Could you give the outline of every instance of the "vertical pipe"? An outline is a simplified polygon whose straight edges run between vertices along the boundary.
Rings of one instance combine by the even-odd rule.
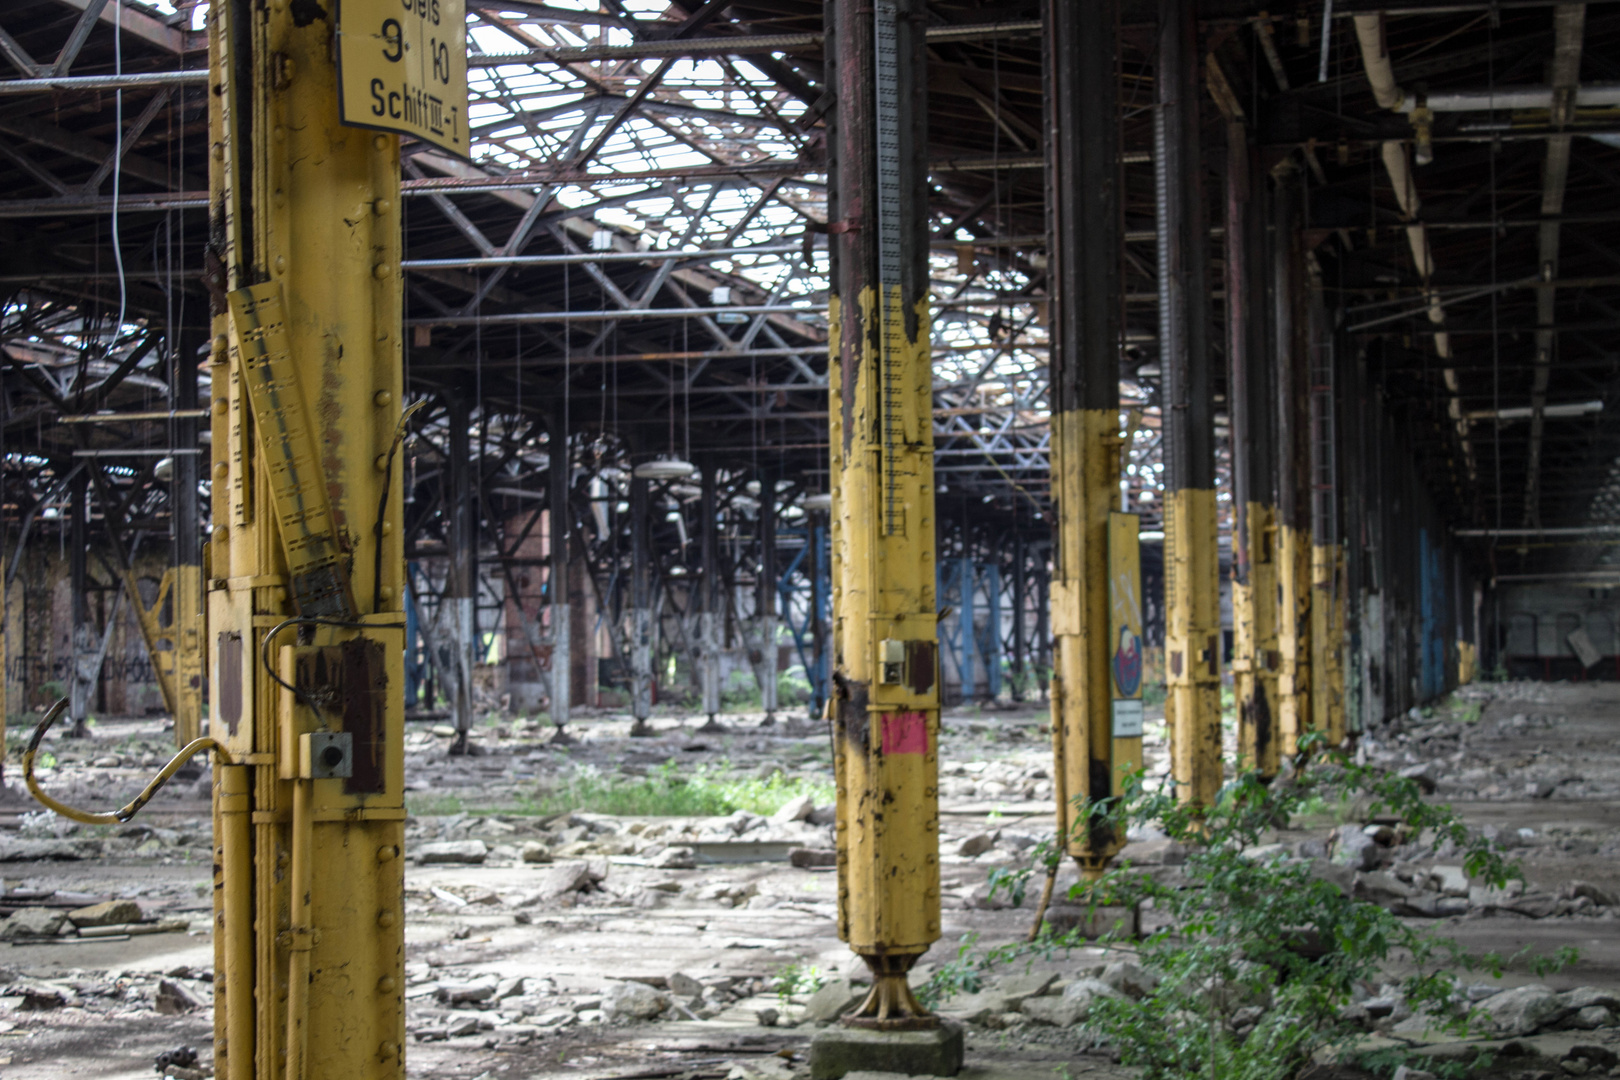
[[[1087,877],[1097,876],[1124,841],[1102,817],[1082,815],[1084,801],[1100,802],[1119,795],[1124,772],[1142,761],[1140,735],[1114,732],[1108,570],[1108,515],[1118,507],[1120,434],[1118,382],[1122,319],[1118,91],[1118,1],[1083,5],[1047,0],[1045,65],[1051,367],[1053,392],[1053,547],[1049,610],[1053,638],[1052,713],[1059,834]]]
[[[629,490],[631,542],[631,614],[630,671],[632,735],[651,734],[647,723],[651,711],[653,632],[651,607],[649,479],[631,474]]]
[[[249,767],[226,766],[215,761],[214,771],[216,788],[214,876],[216,932],[214,936],[216,976],[215,1015],[215,1045],[222,1047],[219,1074],[226,1080],[253,1080],[255,1059],[253,998],[254,976],[253,906],[253,864],[250,835]]]
[[[1271,280],[1273,292],[1273,354],[1276,394],[1278,542],[1278,728],[1283,756],[1295,754],[1299,737],[1311,729],[1310,568],[1310,504],[1308,493],[1309,444],[1304,420],[1305,384],[1298,312],[1302,266],[1298,228],[1298,174],[1291,165],[1279,168],[1274,193]]]
[[[178,747],[201,735],[202,675],[202,537],[200,519],[199,470],[200,454],[175,455],[169,490],[174,581],[171,594],[174,704],[174,738]],[[195,331],[180,331],[172,357],[171,385],[174,406],[183,412],[198,405],[197,368],[199,354],[207,339]],[[187,416],[174,420],[174,446],[190,447],[198,444],[198,419]],[[130,602],[139,605],[140,596],[130,595]]]
[[[298,779],[293,781],[289,897],[289,928],[285,933],[288,956],[286,1064],[285,1080],[305,1080],[308,1053],[310,958],[313,933],[311,912],[313,824],[312,819],[313,780]]]
[[[808,551],[806,561],[810,582],[810,600],[809,617],[813,647],[813,671],[806,672],[812,687],[811,720],[821,720],[829,700],[829,681],[827,627],[830,598],[830,562],[826,548],[826,527],[818,510],[806,514]]]
[[[839,934],[874,974],[872,992],[843,1023],[859,1027],[931,1027],[937,1024],[910,992],[907,972],[940,935],[938,800],[939,677],[934,554],[934,490],[927,252],[928,221],[925,12],[922,0],[830,0],[825,9],[828,83],[837,91],[828,134],[831,273],[829,356],[830,470],[832,479],[833,707],[839,886]]]
[[[1275,717],[1276,573],[1273,550],[1276,525],[1273,493],[1267,367],[1264,363],[1263,306],[1255,302],[1255,265],[1259,244],[1251,170],[1254,154],[1245,124],[1234,120],[1227,124],[1226,231],[1226,293],[1234,524],[1232,598],[1234,629],[1233,668],[1238,721],[1238,751],[1242,767],[1272,778],[1280,768]]]
[[[701,466],[699,539],[700,549],[700,577],[697,588],[699,681],[702,711],[706,714],[706,727],[716,726],[720,703],[720,654],[719,639],[723,615],[718,565],[718,516],[716,467],[712,461],[705,461]]]
[[[474,720],[472,685],[475,664],[478,524],[470,437],[471,405],[463,395],[453,394],[447,398],[448,452],[446,497],[449,501],[448,557],[449,563],[446,600],[451,606],[451,636],[453,655],[450,665],[452,713],[456,734],[450,753],[464,755]]]
[[[1155,119],[1160,337],[1164,409],[1167,717],[1171,736],[1172,772],[1181,798],[1199,806],[1211,804],[1222,782],[1219,699],[1221,646],[1215,498],[1212,367],[1209,350],[1208,230],[1205,221],[1199,116],[1198,28],[1194,0],[1160,0]]]

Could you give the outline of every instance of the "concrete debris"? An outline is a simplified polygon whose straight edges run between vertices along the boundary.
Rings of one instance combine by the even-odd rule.
[[[522,862],[530,864],[540,864],[552,862],[552,855],[550,847],[543,842],[535,841],[525,842],[520,851],[520,857]]]
[[[67,918],[76,928],[97,927],[104,927],[122,924],[138,923],[142,920],[143,914],[139,904],[132,900],[114,900],[72,910],[67,913]]]
[[[805,1016],[816,1023],[831,1023],[859,1004],[865,995],[865,991],[856,987],[847,979],[835,979],[824,984],[812,995],[805,1006]]]
[[[483,840],[451,841],[430,843],[417,847],[412,853],[417,862],[423,865],[440,864],[482,864],[489,855],[489,849]]]
[[[1478,1008],[1498,1036],[1507,1037],[1528,1035],[1559,1020],[1569,1011],[1558,994],[1544,985],[1534,984],[1503,991],[1483,1001]]]
[[[813,799],[808,795],[799,795],[789,800],[778,810],[770,816],[769,821],[774,824],[783,824],[807,820],[815,809]]]
[[[154,1007],[157,1012],[166,1015],[178,1015],[191,1012],[206,1007],[209,1002],[178,980],[163,978],[159,983],[154,999]]]
[[[0,925],[0,940],[11,940],[57,936],[69,925],[67,914],[61,910],[39,907],[21,909]]]
[[[601,1011],[607,1020],[650,1020],[663,1013],[670,1005],[670,998],[665,994],[640,982],[622,981],[612,983],[604,993],[601,1000]]]
[[[1383,861],[1384,851],[1375,838],[1366,834],[1360,826],[1344,825],[1334,830],[1332,846],[1334,862],[1361,871],[1369,871],[1377,869]]]
[[[987,832],[981,832],[968,837],[958,845],[957,854],[966,857],[972,857],[980,855],[992,849],[995,845],[996,838],[995,834]]]
[[[664,849],[648,863],[652,868],[669,870],[680,869],[694,869],[696,865],[694,853],[690,847],[678,846],[671,846]]]
[[[807,869],[835,867],[837,863],[837,854],[835,850],[823,849],[795,848],[789,852],[789,864],[797,868]]]
[[[1141,999],[1149,995],[1158,985],[1158,978],[1131,961],[1120,960],[1109,963],[1098,979],[1111,988],[1134,999]]]

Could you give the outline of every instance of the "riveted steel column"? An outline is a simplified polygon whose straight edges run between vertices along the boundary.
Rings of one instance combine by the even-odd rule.
[[[1219,696],[1221,643],[1215,497],[1212,366],[1209,337],[1208,242],[1200,145],[1198,31],[1194,0],[1160,0],[1159,50],[1156,70],[1157,110],[1155,116],[1160,332],[1159,337],[1164,390],[1166,659],[1172,771],[1181,798],[1200,805],[1211,804],[1222,782]]]
[[[760,562],[757,569],[755,611],[756,647],[760,655],[754,665],[758,675],[763,707],[767,721],[773,720],[778,708],[778,651],[777,644],[778,622],[776,609],[778,564],[776,545],[776,477],[769,471],[758,474],[759,496],[758,523],[760,547]]]
[[[70,484],[69,562],[71,670],[69,684],[69,715],[73,723],[71,737],[84,737],[88,732],[87,722],[90,697],[98,685],[99,666],[96,662],[98,637],[90,622],[87,562],[88,557],[87,520],[89,508],[89,476],[86,468],[74,475]],[[109,516],[106,523],[110,530],[113,526]]]
[[[651,608],[649,492],[649,480],[632,472],[629,489],[631,544],[631,581],[630,682],[633,723],[632,734],[650,734],[647,722],[651,712],[652,690],[653,623]]]
[[[572,476],[566,410],[558,409],[550,416],[548,424],[548,444],[549,500],[548,507],[549,565],[548,594],[552,644],[549,717],[561,739],[570,717],[572,681],[572,612],[570,603],[571,579],[570,555],[572,520],[569,503]]]
[[[1340,520],[1335,342],[1319,276],[1312,273],[1308,313],[1311,534],[1311,665],[1313,673],[1311,708],[1313,727],[1321,730],[1332,747],[1344,741],[1346,723],[1343,649],[1345,628],[1344,561],[1340,533]]]
[[[935,593],[933,445],[928,292],[924,8],[921,0],[834,0],[826,6],[828,81],[837,94],[829,131],[831,278],[829,393],[832,492],[833,716],[837,789],[840,935],[874,972],[873,991],[845,1023],[884,1028],[931,1027],[938,1022],[911,995],[906,972],[940,935],[937,774],[939,699]]]
[[[1081,806],[1119,795],[1124,771],[1141,762],[1141,734],[1114,735],[1108,566],[1109,514],[1117,508],[1121,449],[1118,379],[1122,314],[1118,185],[1117,0],[1078,5],[1062,0],[1047,0],[1044,75],[1047,95],[1048,281],[1051,320],[1053,563],[1050,610],[1055,652],[1051,689],[1057,827],[1086,876],[1098,875],[1124,841],[1102,817],[1082,818]]]
[[[701,466],[699,543],[700,547],[700,574],[694,606],[698,609],[697,634],[699,671],[698,676],[702,711],[707,715],[706,726],[716,726],[720,704],[720,636],[723,618],[721,592],[718,567],[718,512],[715,464],[705,461]]]
[[[1279,169],[1275,189],[1272,233],[1273,355],[1276,391],[1277,443],[1276,464],[1279,530],[1277,561],[1279,606],[1278,619],[1279,676],[1277,713],[1282,755],[1295,754],[1299,737],[1311,728],[1311,517],[1309,491],[1310,448],[1307,415],[1307,379],[1301,308],[1302,259],[1298,223],[1298,175],[1290,165]]]
[[[403,385],[399,137],[340,124],[333,5],[218,0],[209,6],[210,267],[216,332],[212,360],[212,543],[208,554],[209,732],[229,753],[214,769],[216,1020],[215,1071],[224,1080],[399,1080],[404,1076],[403,777],[404,648],[401,411]]]
[[[478,514],[470,435],[471,409],[467,398],[454,393],[447,399],[448,453],[444,494],[447,517],[448,578],[444,603],[449,604],[451,667],[452,671],[450,702],[456,734],[450,753],[466,754],[468,738],[474,722],[472,685],[476,654],[477,624],[476,602],[478,575]]]
[[[1263,239],[1263,219],[1254,209],[1255,192],[1251,172],[1255,154],[1245,124],[1233,120],[1227,124],[1226,229],[1226,293],[1234,523],[1232,597],[1234,630],[1233,669],[1238,721],[1238,750],[1241,766],[1271,778],[1278,772],[1280,743],[1276,720],[1277,599],[1275,550],[1276,528],[1270,375],[1265,358],[1265,309],[1258,296],[1256,267]]]

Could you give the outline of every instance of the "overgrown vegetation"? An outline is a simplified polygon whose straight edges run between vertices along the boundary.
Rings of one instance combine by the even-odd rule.
[[[1450,841],[1474,881],[1499,887],[1518,874],[1492,843],[1468,830],[1449,807],[1426,804],[1415,781],[1357,765],[1308,739],[1299,773],[1267,785],[1251,774],[1233,782],[1206,813],[1182,804],[1169,786],[1150,790],[1137,775],[1123,798],[1083,806],[1082,822],[1092,830],[1124,830],[1130,823],[1151,824],[1188,850],[1175,888],[1125,864],[1073,898],[1088,905],[1151,903],[1169,925],[1139,941],[1115,936],[1104,941],[1140,966],[1155,986],[1140,999],[1098,997],[1084,1026],[1150,1080],[1205,1076],[1233,1080],[1279,1080],[1297,1075],[1317,1056],[1347,1054],[1366,1031],[1347,1011],[1360,986],[1397,983],[1410,1008],[1436,1030],[1467,1031],[1470,1013],[1454,973],[1482,971],[1499,976],[1506,961],[1498,955],[1471,955],[1427,926],[1408,925],[1380,906],[1353,899],[1314,863],[1260,847],[1274,827],[1313,803],[1332,806],[1349,797],[1370,800],[1369,813],[1436,848]],[[923,991],[933,1001],[973,987],[984,968],[1056,953],[1084,942],[1046,929],[1036,940],[980,953],[967,941],[957,960],[941,968]],[[996,884],[1009,891],[1023,889],[1029,877],[1060,857],[1045,845],[1032,865],[1003,873]],[[1530,960],[1538,975],[1573,961],[1572,950]],[[1387,970],[1396,961],[1409,975],[1394,977]]]
[[[555,782],[520,794],[515,805],[471,809],[459,795],[413,795],[407,804],[413,815],[453,814],[462,812],[542,815],[570,811],[627,816],[725,816],[740,809],[768,816],[799,795],[808,795],[818,806],[831,803],[835,795],[831,784],[790,777],[779,771],[764,777],[734,774],[728,763],[686,771],[672,760],[642,776],[612,775],[587,767]]]

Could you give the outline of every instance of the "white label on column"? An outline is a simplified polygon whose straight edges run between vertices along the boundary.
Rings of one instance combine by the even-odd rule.
[[[1115,699],[1112,703],[1112,737],[1117,738],[1143,737],[1143,702],[1139,699]]]

